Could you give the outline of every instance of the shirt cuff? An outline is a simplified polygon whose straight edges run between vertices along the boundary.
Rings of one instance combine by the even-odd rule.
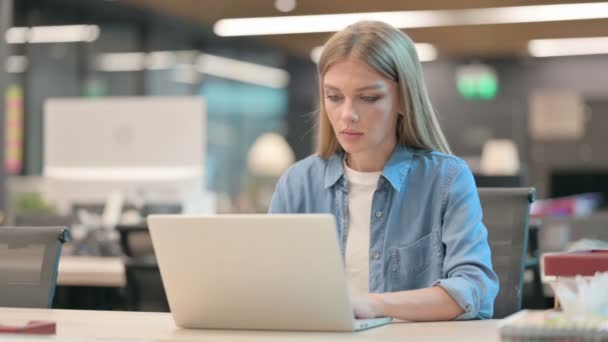
[[[451,296],[464,311],[462,314],[455,318],[455,320],[466,320],[478,318],[479,305],[479,301],[477,293],[469,281],[462,277],[455,277],[451,278],[438,280],[433,286],[439,285]]]

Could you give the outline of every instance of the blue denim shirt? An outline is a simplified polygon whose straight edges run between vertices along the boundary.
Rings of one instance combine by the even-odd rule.
[[[492,268],[491,254],[487,239],[487,231],[482,221],[482,211],[473,176],[466,164],[460,158],[437,152],[427,152],[415,151],[405,147],[397,147],[384,168],[372,200],[372,209],[370,217],[370,292],[379,293],[425,288],[438,285],[445,289],[465,312],[456,319],[483,319],[492,317],[494,300],[498,291],[498,279]],[[279,180],[269,208],[269,213],[332,213],[336,219],[337,230],[343,257],[345,252],[348,233],[348,183],[344,174],[342,161],[343,155],[339,153],[326,160],[314,155],[293,164]]]

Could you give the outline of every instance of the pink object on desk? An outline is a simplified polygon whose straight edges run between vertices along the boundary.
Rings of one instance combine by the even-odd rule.
[[[608,272],[608,250],[591,250],[589,251],[569,252],[549,254],[544,256],[544,274],[548,276],[574,276],[578,275],[585,276],[592,276],[597,272]]]
[[[51,321],[30,321],[23,325],[4,325],[0,322],[0,333],[19,334],[44,334],[48,335],[56,333],[56,323]]]
[[[540,199],[531,204],[530,213],[530,218],[559,217],[580,216],[592,214],[599,206],[602,200],[602,195],[598,193],[587,193],[582,194],[556,198]]]

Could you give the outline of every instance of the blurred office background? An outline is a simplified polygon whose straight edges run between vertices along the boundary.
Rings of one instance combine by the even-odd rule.
[[[276,179],[290,164],[311,154],[314,148],[317,83],[315,61],[323,44],[342,17],[318,17],[296,28],[294,19],[278,22],[239,22],[226,19],[384,12],[400,12],[391,19],[416,42],[429,92],[454,153],[468,161],[480,186],[535,186],[542,201],[569,196],[557,211],[540,211],[532,222],[538,232],[530,249],[525,306],[543,307],[551,294],[539,287],[537,258],[542,251],[564,250],[571,242],[585,238],[595,241],[608,239],[608,217],[601,201],[608,193],[608,154],[605,149],[608,126],[608,2],[521,0],[499,1],[457,0],[405,1],[236,0],[232,1],[186,0],[0,0],[0,66],[0,89],[5,129],[0,144],[6,167],[0,173],[0,218],[7,225],[95,225],[95,215],[103,215],[103,207],[60,208],[43,195],[44,141],[44,103],[51,98],[91,98],[174,96],[200,96],[205,102],[204,192],[213,193],[213,212],[265,212]],[[129,216],[129,209],[141,209],[141,204],[122,203],[124,210],[115,221],[118,230],[99,234],[85,230],[75,238],[85,244],[93,240],[111,241],[110,246],[65,249],[75,255],[127,255],[127,273],[106,291],[85,282],[66,283],[56,302],[62,307],[164,309],[163,303],[149,304],[162,295],[162,288],[141,300],[154,285],[135,287],[135,283],[155,284],[154,264],[134,247],[131,235],[145,232],[142,222]],[[148,208],[146,212],[179,212],[180,208]],[[122,261],[107,267],[123,267]]]

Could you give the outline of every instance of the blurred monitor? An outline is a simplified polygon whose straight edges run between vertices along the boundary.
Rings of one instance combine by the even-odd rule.
[[[522,175],[489,175],[478,173],[474,173],[474,177],[477,187],[519,187],[523,186]]]
[[[111,193],[119,192],[126,201],[143,200],[147,203],[172,203],[179,202],[190,193],[203,191],[204,186],[205,132],[205,106],[202,97],[119,97],[99,99],[64,98],[47,100],[44,109],[44,193],[47,200],[66,209],[78,204],[97,204],[106,202]]]
[[[552,170],[550,178],[550,197],[554,198],[587,193],[598,193],[602,195],[604,206],[608,203],[606,200],[608,199],[608,169],[604,170]]]

